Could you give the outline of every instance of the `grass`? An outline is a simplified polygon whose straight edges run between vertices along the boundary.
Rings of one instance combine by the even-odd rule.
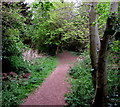
[[[70,73],[71,78],[68,79],[69,81],[72,85],[71,89],[70,87],[70,92],[65,94],[65,99],[68,104],[68,106],[75,107],[79,106],[80,107],[90,107],[91,105],[91,103],[94,97],[94,91],[92,83],[91,70],[90,59],[88,53],[87,54],[86,52],[81,55],[84,56],[85,59],[82,61],[77,62],[74,67],[72,67],[69,71],[69,75]],[[109,95],[108,96],[110,100],[114,100],[113,101],[112,103],[108,103],[109,106],[114,107],[120,106],[120,88],[120,79],[119,70],[117,69],[112,69],[112,65],[114,61],[112,60],[115,60],[111,57],[113,56],[109,56],[107,72],[108,74],[108,91]]]
[[[80,52],[69,51],[72,55],[77,56],[81,54]]]
[[[10,79],[6,81],[3,81],[2,100],[2,107],[9,107],[18,105],[22,103],[23,102],[22,99],[26,98],[29,94],[31,92],[39,86],[44,80],[53,70],[56,66],[56,58],[54,57],[42,57],[44,58],[37,59],[33,61],[30,63],[29,64],[29,68],[31,71],[29,78],[27,80],[25,79],[16,77],[15,79]],[[10,76],[9,78],[11,78]]]

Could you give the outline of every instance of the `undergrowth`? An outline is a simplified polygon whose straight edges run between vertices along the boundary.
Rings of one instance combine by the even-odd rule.
[[[72,85],[71,89],[70,87],[70,92],[66,94],[65,93],[65,98],[66,102],[70,105],[69,106],[75,107],[80,106],[89,106],[91,102],[92,97],[93,99],[94,92],[91,79],[90,68],[90,61],[89,56],[85,56],[87,57],[82,61],[77,62],[74,67],[71,68],[69,72],[69,74],[70,74],[72,78],[69,78],[70,82]]]
[[[68,106],[75,107],[90,107],[93,99],[94,97],[94,91],[92,83],[91,70],[90,59],[88,53],[83,53],[83,55],[85,59],[82,61],[78,61],[75,65],[75,66],[70,69],[69,72],[70,76],[72,77],[67,80],[72,84],[72,87],[70,88],[70,92],[65,94],[65,101],[67,102]],[[111,107],[118,107],[120,105],[119,100],[120,102],[120,78],[119,80],[120,76],[118,70],[119,69],[114,68],[113,70],[112,62],[114,62],[112,56],[109,56],[108,61],[109,63],[107,68],[108,80],[108,96],[110,100],[114,100],[116,102],[109,103],[107,104]]]
[[[56,58],[52,57],[42,57],[44,58],[40,58],[35,60],[30,63],[29,64],[29,68],[31,71],[30,75],[27,79],[25,78],[20,78],[19,79],[20,75],[17,75],[14,79],[11,77],[9,77],[9,80],[5,81],[3,81],[2,88],[2,107],[9,107],[16,106],[22,103],[23,102],[22,99],[26,98],[29,94],[32,91],[41,84],[44,80],[50,73],[55,68],[56,64]]]
[[[108,104],[110,107],[119,107],[120,105],[120,68],[119,63],[120,65],[119,60],[119,55],[114,53],[111,53],[108,57],[108,65],[107,69],[108,77],[108,90],[109,96],[108,97],[110,101]]]
[[[30,64],[29,64],[25,61],[23,61],[23,59],[21,55],[20,56],[14,55],[13,56],[5,57],[3,59],[3,71],[4,73],[8,73],[11,72],[11,71],[16,73],[19,74],[24,72],[25,73],[31,72],[30,69]]]

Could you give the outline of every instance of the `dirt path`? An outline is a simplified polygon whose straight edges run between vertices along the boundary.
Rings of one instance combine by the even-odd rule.
[[[70,87],[70,85],[64,80],[66,80],[67,72],[70,67],[71,66],[72,66],[75,61],[76,61],[77,57],[73,56],[69,53],[64,51],[64,52],[58,55],[58,59],[59,63],[55,70],[51,73],[51,75],[47,78],[46,79],[42,84],[42,85],[38,87],[38,88],[35,92],[28,96],[28,97],[22,105],[65,105],[64,96],[65,93],[68,92],[68,87]]]

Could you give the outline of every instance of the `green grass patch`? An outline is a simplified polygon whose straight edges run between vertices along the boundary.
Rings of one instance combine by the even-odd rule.
[[[23,78],[19,78],[19,80],[17,76],[15,79],[10,79],[6,81],[3,81],[2,100],[2,107],[9,107],[18,105],[22,103],[23,102],[22,99],[26,98],[29,94],[31,92],[41,84],[44,80],[51,72],[52,71],[53,71],[56,66],[56,58],[54,57],[42,57],[44,58],[37,59],[33,61],[30,63],[29,64],[29,68],[31,71],[29,78],[27,80]]]

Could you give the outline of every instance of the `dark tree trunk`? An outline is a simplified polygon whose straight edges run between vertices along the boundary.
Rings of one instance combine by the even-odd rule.
[[[107,107],[106,103],[107,91],[107,78],[106,67],[107,53],[107,48],[108,44],[109,36],[105,35],[106,36],[102,39],[104,40],[101,40],[101,50],[100,48],[98,63],[97,74],[96,85],[97,83],[96,87],[96,91],[95,98],[93,105],[95,107]]]
[[[109,16],[107,20],[106,27],[103,37],[101,41],[101,45],[99,53],[98,61],[97,70],[96,86],[96,88],[95,97],[93,103],[93,107],[107,107],[107,93],[108,95],[107,88],[107,75],[106,71],[107,59],[107,55],[108,51],[107,50],[110,36],[114,35],[115,31],[113,29],[115,22],[116,16],[115,12],[116,12],[118,7],[118,3],[116,2],[112,2],[110,8],[111,15]]]

